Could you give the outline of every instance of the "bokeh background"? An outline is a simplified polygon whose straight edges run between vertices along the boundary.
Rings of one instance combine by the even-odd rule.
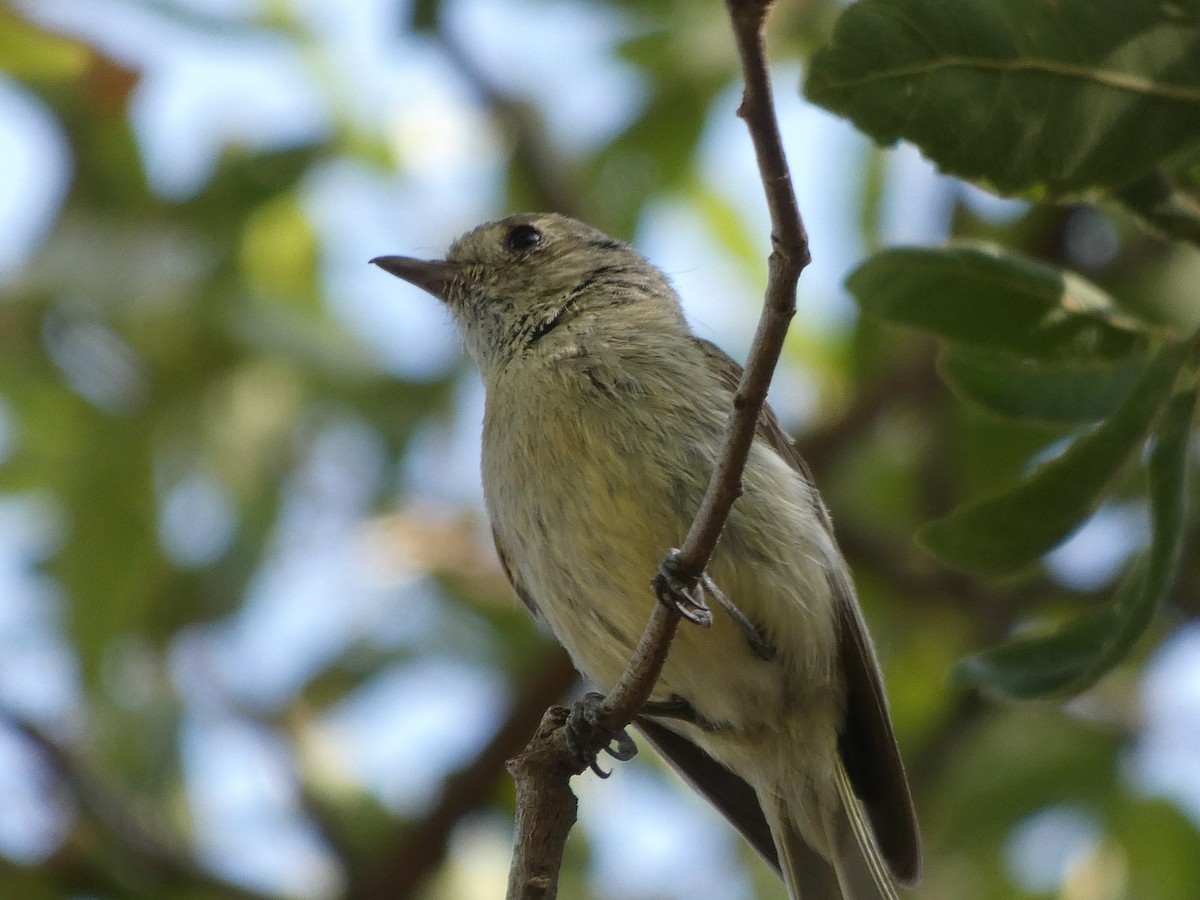
[[[736,61],[721,4],[682,0],[24,0],[0,9],[0,897],[353,897],[494,898],[503,892],[511,837],[511,787],[502,769],[548,704],[579,691],[567,664],[511,595],[491,551],[477,474],[482,391],[437,303],[365,263],[383,252],[434,256],[477,222],[519,210],[555,208],[634,242],[673,278],[697,332],[744,358],[764,284],[768,228],[749,141],[737,117]],[[916,525],[1012,478],[1059,445],[1064,433],[1004,424],[963,407],[937,380],[928,339],[860,319],[841,281],[871,249],[962,236],[996,241],[1078,270],[1137,304],[1195,305],[1198,254],[1155,241],[1114,210],[1006,201],[939,174],[908,145],[883,150],[800,97],[801,73],[840,9],[832,0],[781,3],[770,29],[780,115],[814,254],[771,401],[806,451],[831,506],[878,642],[928,844],[920,898],[1191,898],[1200,896],[1200,651],[1195,561],[1136,658],[1070,704],[1000,704],[953,687],[947,676],[957,657],[1101,595],[1149,530],[1141,503],[1112,501],[1034,575],[992,586],[944,572],[911,542]],[[577,778],[582,807],[564,871],[565,898],[782,898],[781,886],[721,820],[645,753],[606,781]]]

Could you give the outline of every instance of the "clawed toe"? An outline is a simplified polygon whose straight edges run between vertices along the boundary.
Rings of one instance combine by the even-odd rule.
[[[568,747],[579,770],[589,768],[601,778],[606,778],[612,773],[602,770],[598,764],[598,755],[601,750],[619,761],[626,761],[633,758],[638,751],[635,744],[625,729],[611,731],[600,724],[600,706],[604,699],[604,695],[590,691],[573,705],[568,716],[565,732]]]
[[[668,607],[676,609],[683,617],[694,623],[707,628],[712,623],[712,613],[704,602],[702,593],[695,579],[688,578],[680,574],[678,564],[679,550],[672,548],[660,564],[658,571],[652,581],[652,586],[659,601]]]

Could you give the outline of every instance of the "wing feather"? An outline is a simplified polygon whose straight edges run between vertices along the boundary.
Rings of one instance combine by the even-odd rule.
[[[522,582],[517,578],[509,561],[505,550],[494,527],[492,531],[495,548],[503,570],[508,580],[518,597],[535,618],[541,620],[542,616],[533,598]]]
[[[904,883],[912,883],[919,875],[921,853],[919,831],[909,785],[894,734],[878,661],[858,604],[849,573],[844,563],[829,574],[839,614],[840,659],[846,680],[847,706],[838,748],[853,789],[864,806],[879,848],[896,878]],[[758,435],[812,484],[811,472],[769,407],[765,407],[758,423]],[[741,378],[741,366],[708,341],[695,339],[732,394]],[[831,518],[819,498],[816,511],[836,545]]]

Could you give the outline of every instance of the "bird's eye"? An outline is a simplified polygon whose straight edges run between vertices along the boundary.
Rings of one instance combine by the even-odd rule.
[[[504,239],[504,247],[511,252],[520,252],[528,250],[541,242],[543,234],[535,227],[528,224],[519,224],[514,226],[509,230]]]

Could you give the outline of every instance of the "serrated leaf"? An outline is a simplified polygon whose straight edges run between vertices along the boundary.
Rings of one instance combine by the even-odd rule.
[[[1005,193],[1036,192],[1058,195],[1125,185],[1197,141],[1200,131],[1200,37],[1195,0],[958,0],[952,4],[915,0],[863,0],[848,7],[838,20],[829,46],[815,56],[805,87],[810,100],[846,117],[882,144],[909,139],[946,172],[988,184]]]
[[[1181,550],[1186,516],[1188,441],[1196,403],[1197,392],[1191,391],[1174,398],[1165,413],[1150,462],[1150,477],[1153,536],[1149,552],[1126,576],[1111,603],[1080,616],[1050,634],[1019,637],[989,651],[964,659],[955,670],[955,678],[1011,699],[1030,699],[1071,696],[1085,689],[1123,660],[1145,631],[1172,584]]]
[[[1063,540],[1096,511],[1117,474],[1142,445],[1169,394],[1187,350],[1185,344],[1168,344],[1158,351],[1119,410],[1095,430],[1076,440],[1064,454],[1037,469],[1030,478],[1006,493],[962,507],[919,530],[918,540],[944,563],[955,568],[998,576],[1032,563]]]
[[[954,346],[943,347],[938,359],[938,372],[957,397],[991,414],[1028,423],[1052,425],[1077,425],[1099,421],[1113,414],[1130,392],[1145,364],[1145,359],[1137,355],[1127,359],[1066,362],[1043,362]]]
[[[899,324],[923,329],[952,342],[1038,360],[1120,359],[1141,352],[1146,338],[1134,321],[1121,315],[1105,292],[1080,277],[1029,258],[995,248],[961,245],[947,248],[894,248],[872,255],[847,278],[847,286],[865,313]]]

